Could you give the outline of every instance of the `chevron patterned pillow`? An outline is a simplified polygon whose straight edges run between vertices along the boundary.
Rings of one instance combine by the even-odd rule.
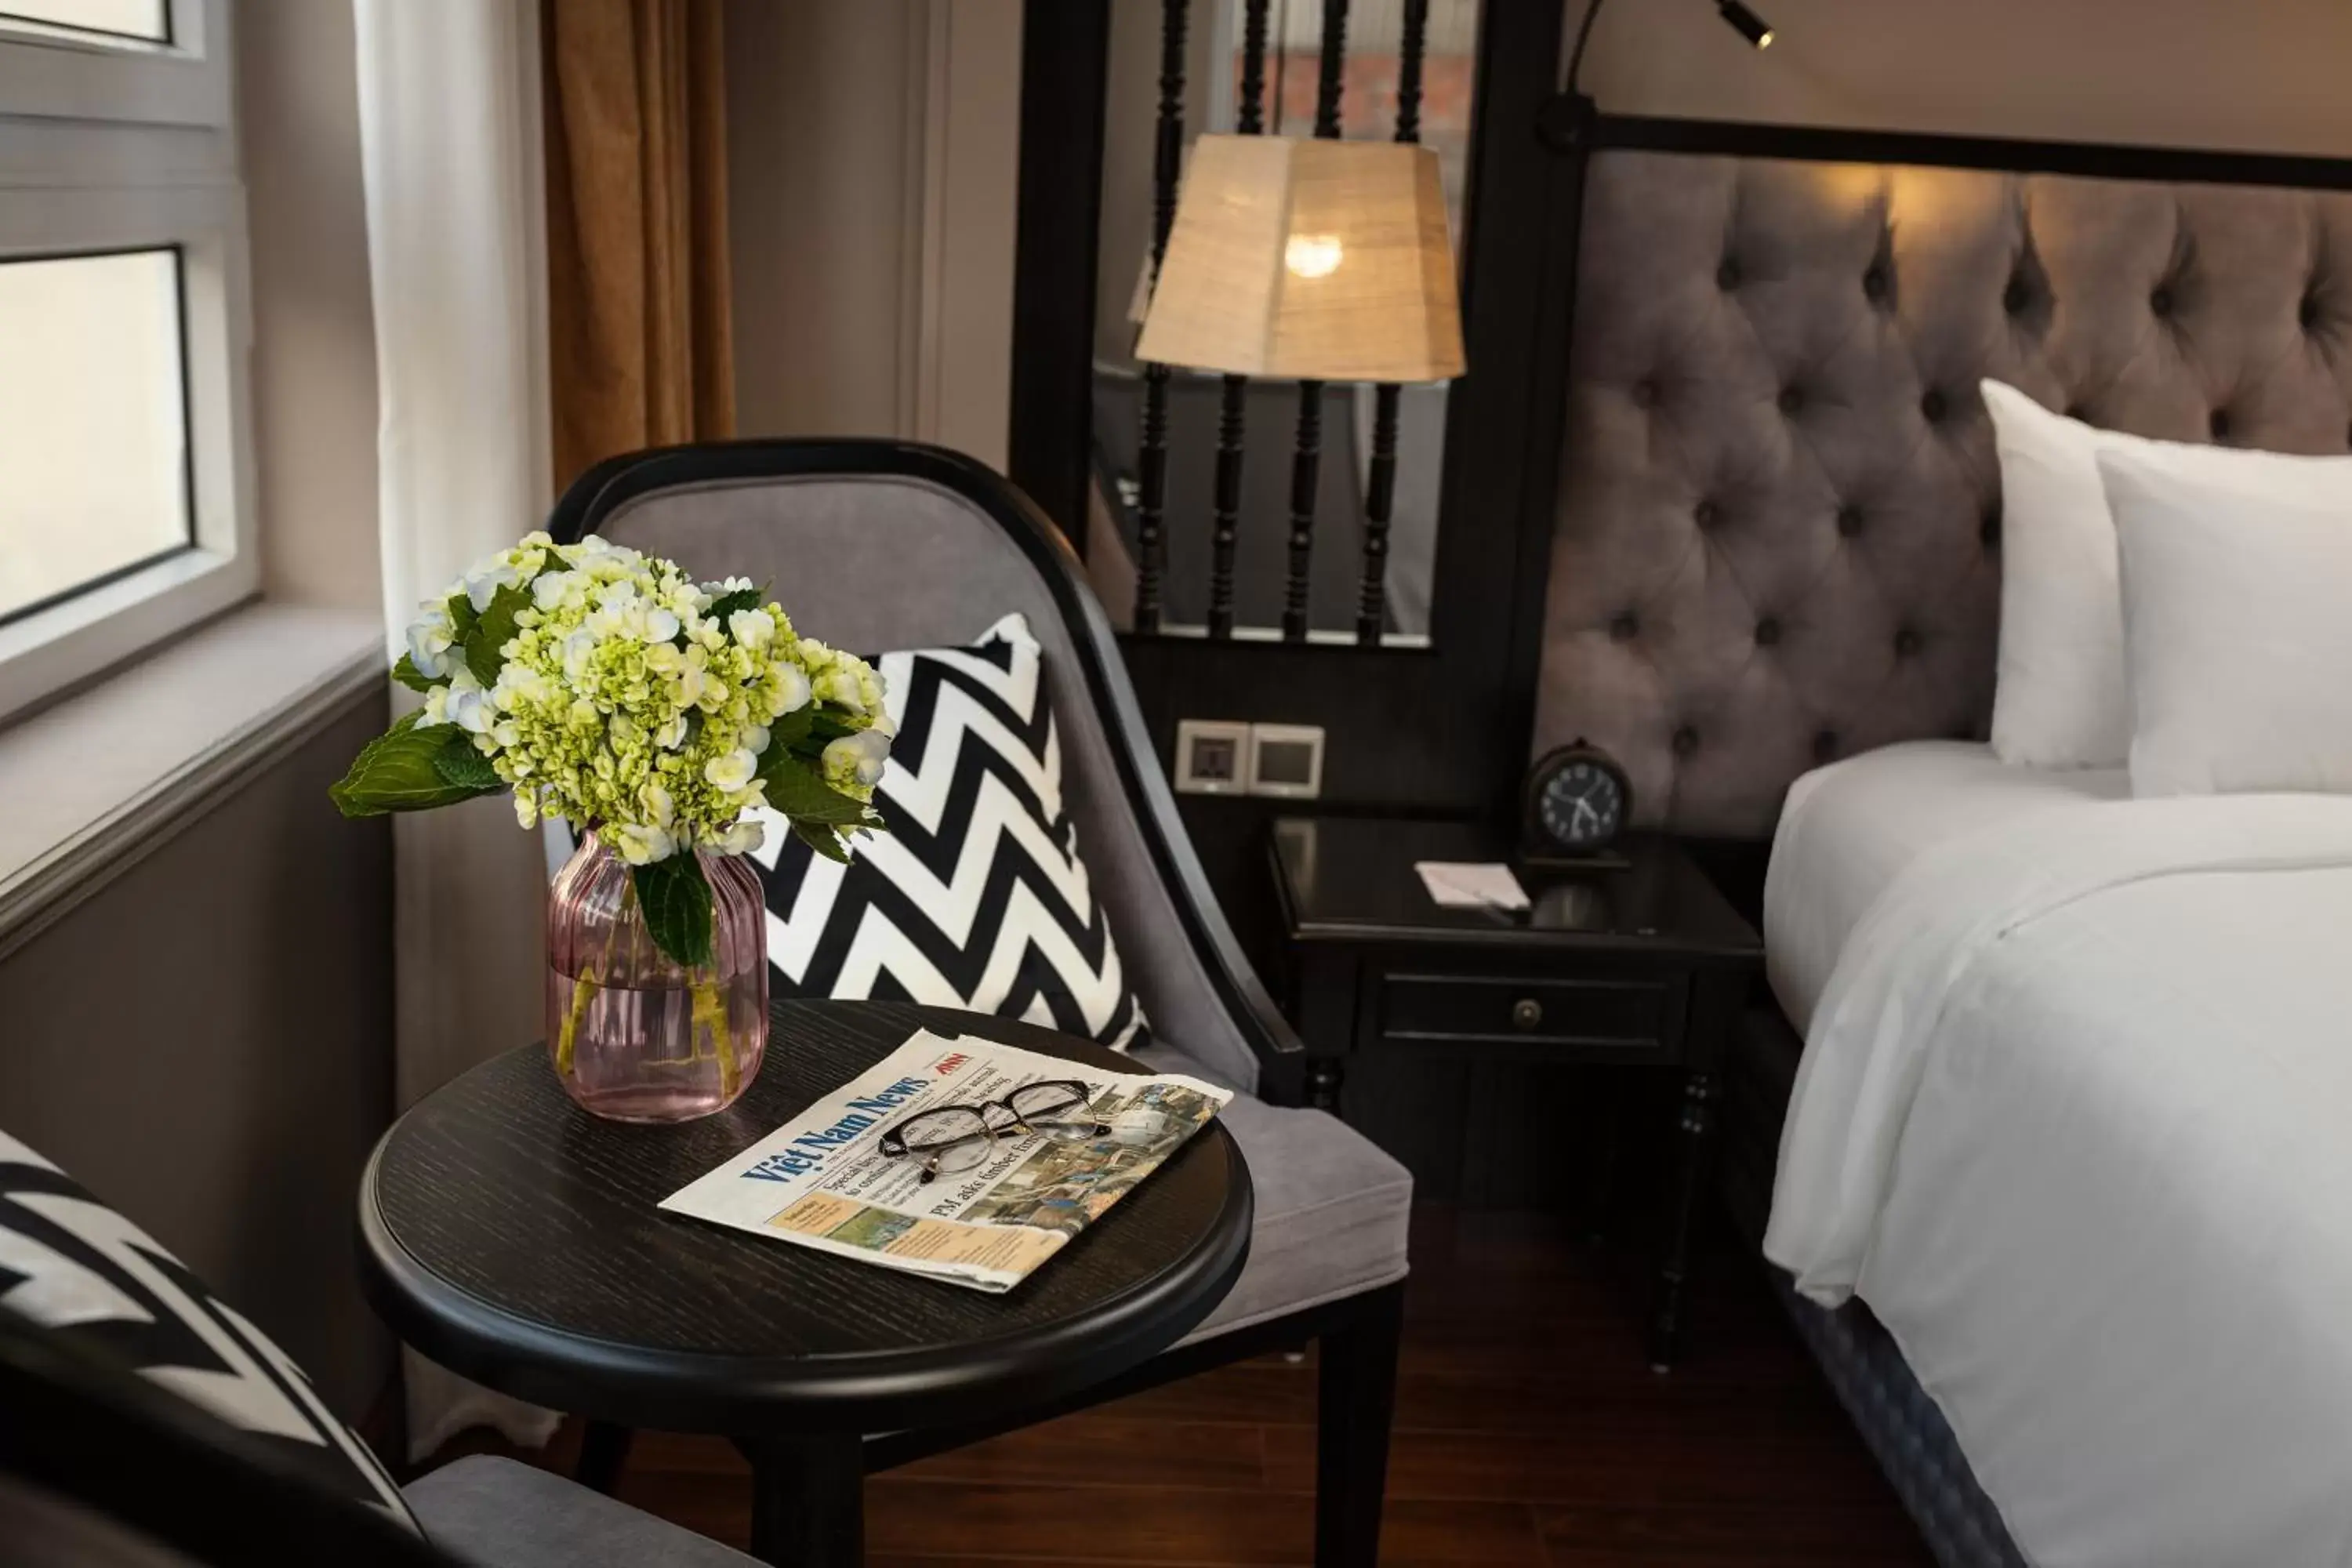
[[[774,994],[921,1002],[1025,1019],[1124,1049],[1142,1040],[1147,1026],[1088,877],[1061,793],[1061,758],[1045,689],[1041,650],[1022,616],[1007,616],[971,647],[887,653],[873,660],[884,679],[896,740],[875,798],[891,830],[860,837],[850,866],[820,858],[769,813],[765,845],[752,856],[764,883]]]
[[[399,1490],[368,1447],[324,1405],[305,1373],[248,1321],[221,1301],[170,1252],[22,1142],[0,1131],[0,1306],[82,1343],[258,1438],[327,1487],[387,1512],[412,1529],[419,1529]]]

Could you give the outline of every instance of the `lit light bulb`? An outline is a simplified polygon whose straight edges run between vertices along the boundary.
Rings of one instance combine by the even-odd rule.
[[[1300,278],[1312,279],[1328,276],[1338,268],[1343,258],[1343,246],[1339,237],[1331,235],[1292,235],[1286,241],[1284,261],[1288,271]]]

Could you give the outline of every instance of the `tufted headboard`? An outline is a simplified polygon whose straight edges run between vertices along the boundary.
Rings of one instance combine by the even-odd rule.
[[[1990,721],[1999,597],[2000,502],[1992,435],[1976,384],[1990,374],[2095,424],[2146,436],[2328,454],[2352,446],[2352,193],[1608,149],[1592,154],[1586,181],[1561,479],[1543,634],[1537,747],[1587,736],[1627,765],[1640,820],[1696,836],[1769,836],[1789,783],[1821,762],[1907,738],[1983,735]]]

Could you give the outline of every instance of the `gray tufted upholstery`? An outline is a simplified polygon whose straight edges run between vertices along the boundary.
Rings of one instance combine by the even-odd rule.
[[[1989,374],[2092,423],[2144,436],[2331,454],[2352,446],[2352,195],[1613,151],[1594,155],[1588,180],[1561,490],[1552,557],[1536,731],[1538,749],[1587,736],[1626,764],[1640,821],[1700,836],[1768,836],[1789,782],[1818,763],[1902,739],[1982,735],[1990,714],[1999,594],[2000,492],[1992,437],[1976,383]]]

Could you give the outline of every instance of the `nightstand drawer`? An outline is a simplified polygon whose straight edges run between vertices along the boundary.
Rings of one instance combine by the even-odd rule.
[[[1655,1050],[1664,1056],[1678,1037],[1684,982],[1679,975],[1571,978],[1390,972],[1380,977],[1379,1029],[1382,1038],[1394,1041],[1525,1042]]]

